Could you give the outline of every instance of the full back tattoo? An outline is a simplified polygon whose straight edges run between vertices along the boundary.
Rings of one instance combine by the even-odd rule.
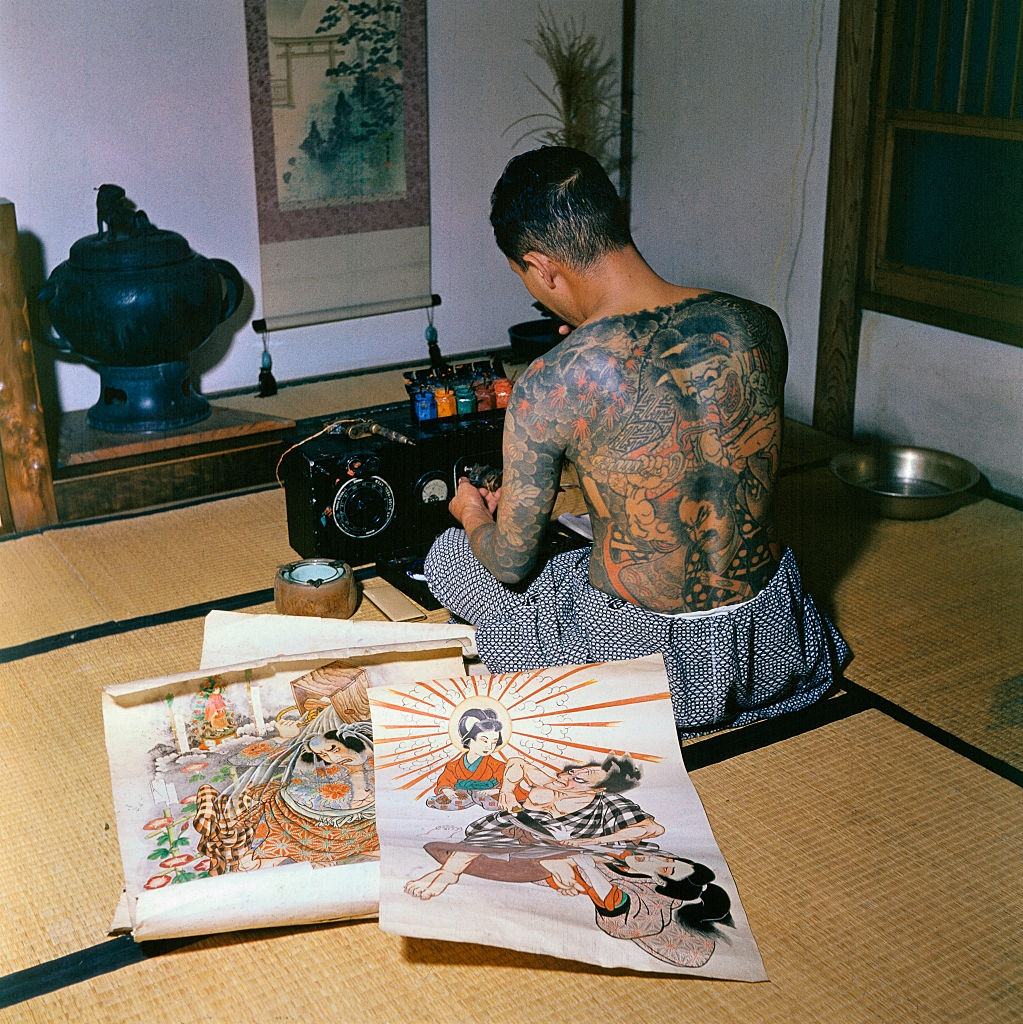
[[[655,611],[672,613],[707,609],[749,599],[770,581],[780,558],[771,509],[779,464],[786,351],[783,331],[776,315],[764,306],[712,291],[674,305],[597,321],[581,328],[528,368],[517,384],[509,406],[505,434],[505,478],[496,526],[473,537],[473,546],[500,579],[520,580],[532,565],[558,489],[563,459],[571,460],[578,472],[594,529],[591,584],[606,592]]]

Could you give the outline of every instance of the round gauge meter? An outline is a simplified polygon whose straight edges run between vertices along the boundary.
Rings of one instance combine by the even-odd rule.
[[[449,501],[452,496],[450,486],[442,472],[434,471],[423,475],[416,483],[414,491],[417,502],[423,504],[431,504]]]
[[[386,528],[393,518],[395,505],[394,493],[389,484],[378,476],[351,478],[340,487],[333,501],[333,520],[337,528],[346,535],[353,538],[366,538],[374,536]]]

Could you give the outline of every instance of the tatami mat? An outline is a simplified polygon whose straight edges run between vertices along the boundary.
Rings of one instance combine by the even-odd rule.
[[[0,542],[0,647],[10,646],[69,629],[87,626],[108,620],[109,616],[72,564],[60,557],[51,545],[46,534],[35,534]]]
[[[35,1021],[168,1022],[297,1021],[322,1018],[324,1007],[348,1007],[366,1022],[578,1022],[609,1019],[797,1024],[967,1020],[979,1024],[1019,1019],[1021,972],[1015,945],[1022,918],[1019,857],[1005,837],[1021,834],[1023,814],[1018,788],[873,711],[700,771],[694,776],[760,944],[772,981],[756,985],[621,974],[484,947],[393,938],[367,923],[220,936],[21,1004],[2,1019]],[[74,729],[84,740],[60,774],[59,814],[43,780],[53,776],[53,752],[26,738],[2,751],[6,773],[21,781],[2,811],[8,852],[0,864],[11,907],[3,942],[5,970],[21,967],[101,941],[120,880],[106,775],[99,735],[99,707],[86,688],[77,702],[63,700],[62,671],[76,670],[95,680],[96,652],[78,665],[50,663],[33,675],[33,695],[18,705],[19,716],[47,706],[54,731]],[[195,638],[163,634],[159,639],[185,647]]]
[[[1023,673],[1023,513],[992,501],[980,500],[939,519],[902,522],[863,515],[826,468],[782,478],[780,504],[785,533],[798,555],[809,589],[832,611],[855,652],[848,676],[924,719],[1019,767],[1023,767],[1023,715],[1020,711],[1020,677]]]
[[[111,619],[123,619],[239,594],[272,586],[277,567],[296,558],[288,543],[283,490],[277,489],[257,492],[154,514],[53,531],[44,534],[63,559],[73,566]]]

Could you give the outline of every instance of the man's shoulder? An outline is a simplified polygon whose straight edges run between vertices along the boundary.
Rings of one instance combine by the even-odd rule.
[[[755,332],[780,325],[780,319],[774,310],[768,306],[749,298],[722,291],[710,290],[690,300],[679,303],[677,307],[677,319],[682,321],[699,320],[706,317],[719,317],[735,325],[741,325]]]
[[[575,329],[565,338],[547,352],[532,361],[517,379],[516,387],[520,392],[528,390],[539,396],[597,367],[606,368],[609,358],[614,352],[614,335],[599,325],[587,325]]]

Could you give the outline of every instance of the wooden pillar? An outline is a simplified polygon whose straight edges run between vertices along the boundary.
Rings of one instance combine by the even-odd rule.
[[[55,523],[57,519],[49,453],[47,445],[17,245],[17,228],[14,204],[0,198],[0,465],[0,533],[20,532]]]
[[[868,172],[868,145],[877,0],[840,0],[832,131],[831,140],[813,420],[814,426],[836,436],[848,438],[853,435],[855,398],[861,313],[857,295],[862,249],[862,235]]]

